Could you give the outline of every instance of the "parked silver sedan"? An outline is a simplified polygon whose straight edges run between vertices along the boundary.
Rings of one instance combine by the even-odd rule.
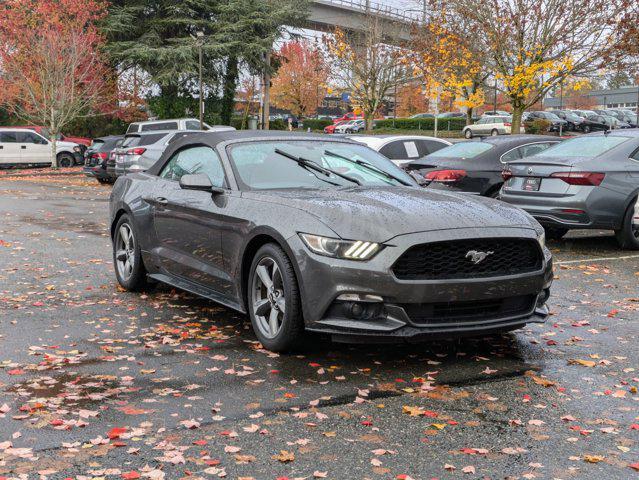
[[[169,144],[175,140],[192,134],[192,131],[183,131],[171,130],[169,131],[155,131],[127,134],[121,146],[114,151],[115,162],[114,171],[116,177],[129,173],[145,171],[153,165],[159,158]]]
[[[504,172],[505,183],[500,198],[525,210],[538,220],[546,229],[547,238],[559,238],[571,229],[610,229],[615,231],[617,239],[622,248],[639,249],[639,209],[636,204],[639,193],[639,129],[626,129],[586,135],[565,141],[533,157],[509,163]]]

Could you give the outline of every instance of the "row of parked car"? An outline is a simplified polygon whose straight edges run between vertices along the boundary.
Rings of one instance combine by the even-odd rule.
[[[560,127],[564,131],[580,131],[586,133],[594,131],[602,131],[614,129],[633,128],[637,128],[638,124],[637,114],[631,110],[623,109],[599,109],[595,110],[558,110],[531,112],[524,114],[523,121],[528,122],[538,119],[548,120],[551,126],[551,131],[559,131]]]
[[[176,119],[136,122],[130,124],[125,135],[115,135],[95,138],[85,153],[84,171],[86,175],[94,177],[101,183],[112,183],[120,176],[130,172],[145,171],[157,161],[168,145],[178,139],[193,133],[201,131],[199,120],[190,118]],[[205,123],[202,126],[205,131],[227,131],[236,129],[228,126],[211,126]]]

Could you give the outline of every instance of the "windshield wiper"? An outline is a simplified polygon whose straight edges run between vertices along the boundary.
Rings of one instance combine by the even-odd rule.
[[[360,181],[356,179],[349,176],[328,168],[323,167],[319,165],[315,162],[301,157],[296,156],[276,148],[274,151],[279,154],[287,158],[296,162],[301,166],[310,169],[314,170],[328,176],[332,174],[339,177],[356,184],[361,186],[362,185]]]
[[[411,186],[411,184],[373,165],[367,162],[358,159],[356,160],[352,159],[340,154],[327,150],[325,150],[324,153],[331,156],[342,159],[347,161],[364,167],[368,169],[384,176],[389,179],[395,180],[396,181],[403,185]]]

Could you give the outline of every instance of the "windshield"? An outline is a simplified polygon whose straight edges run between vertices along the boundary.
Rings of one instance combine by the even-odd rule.
[[[321,189],[346,186],[350,187],[356,184],[336,175],[328,175],[302,167],[293,160],[277,152],[278,150],[334,171],[356,180],[366,186],[398,186],[402,183],[364,165],[359,165],[353,162],[360,161],[365,162],[411,185],[416,185],[412,178],[383,156],[363,145],[324,141],[295,140],[271,141],[249,142],[235,145],[230,148],[230,157],[240,180],[248,188],[256,190],[298,188]]]
[[[616,136],[594,136],[592,137],[584,137],[567,140],[545,150],[542,155],[553,157],[585,157],[592,158],[600,155],[610,150],[628,140],[628,137]]]
[[[483,153],[495,147],[493,145],[486,142],[460,142],[444,148],[428,155],[427,158],[437,157],[442,158],[448,157],[453,158],[460,158],[467,159],[474,158]]]

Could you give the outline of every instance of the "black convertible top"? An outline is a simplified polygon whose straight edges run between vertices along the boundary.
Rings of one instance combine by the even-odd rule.
[[[167,147],[158,161],[151,167],[147,170],[147,174],[158,175],[167,158],[173,155],[174,152],[181,149],[186,146],[196,144],[205,145],[213,148],[222,143],[238,141],[254,141],[274,139],[281,140],[302,140],[329,141],[354,144],[360,146],[363,144],[347,138],[328,136],[324,134],[317,134],[297,132],[282,131],[248,130],[242,130],[238,131],[219,131],[189,132],[189,134],[173,142]]]

